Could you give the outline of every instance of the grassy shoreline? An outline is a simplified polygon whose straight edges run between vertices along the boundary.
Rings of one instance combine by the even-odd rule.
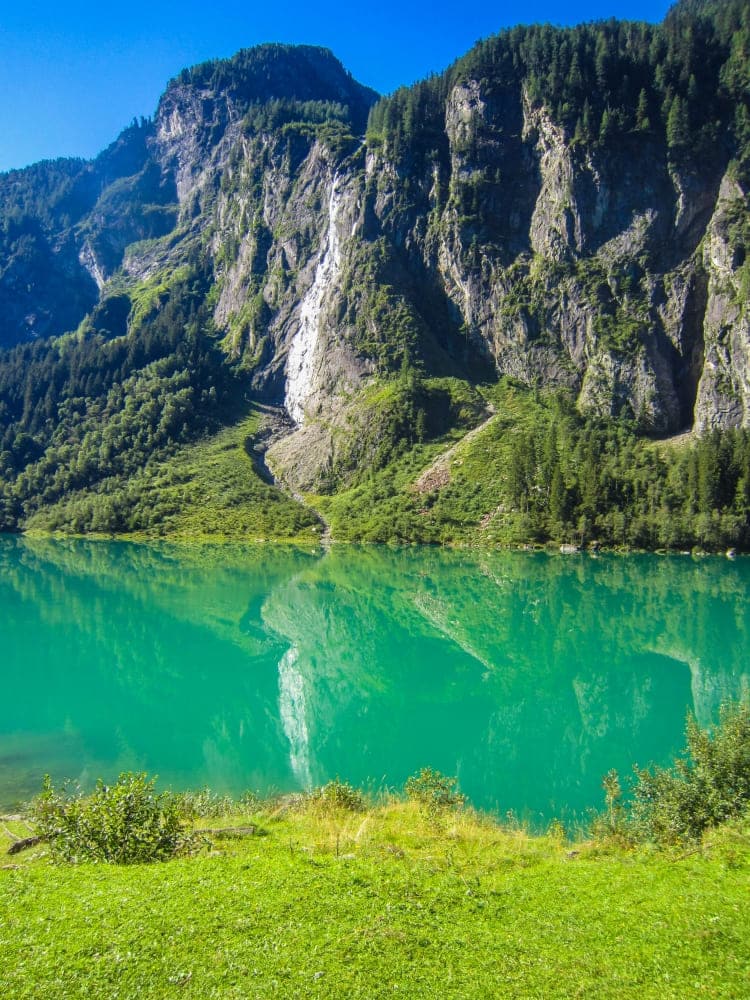
[[[323,551],[331,547],[407,549],[420,548],[478,551],[543,553],[549,555],[586,555],[595,557],[599,555],[651,555],[675,557],[740,559],[750,554],[742,549],[733,549],[731,556],[723,550],[692,549],[636,548],[624,546],[610,547],[604,545],[564,546],[556,542],[503,543],[480,540],[463,540],[439,542],[407,541],[379,542],[332,538],[323,545],[319,537],[304,534],[297,536],[252,536],[240,534],[161,534],[145,532],[103,533],[89,533],[81,534],[31,529],[19,532],[0,532],[0,537],[67,541],[72,540],[96,542],[122,542],[147,545],[165,544],[185,547],[242,545],[251,546],[261,545],[310,551],[311,546]]]
[[[197,819],[196,829],[253,824],[255,835],[233,838],[211,833],[198,856],[149,865],[51,865],[43,846],[4,860],[0,874],[0,987],[15,998],[216,997],[575,997],[740,997],[748,994],[750,961],[750,821],[746,818],[712,831],[690,850],[627,849],[614,841],[569,842],[555,832],[535,837],[466,809],[429,815],[414,802],[390,801],[358,811],[312,801],[257,802],[248,813]],[[0,850],[6,851],[10,832],[20,836],[22,824],[4,822],[0,828]]]

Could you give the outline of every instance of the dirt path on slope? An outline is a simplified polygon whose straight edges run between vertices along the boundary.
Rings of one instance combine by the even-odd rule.
[[[435,459],[431,466],[424,470],[410,488],[414,492],[424,494],[441,488],[448,484],[451,474],[450,468],[452,459],[459,448],[479,435],[498,414],[493,404],[488,404],[486,411],[487,416],[479,425],[467,433],[458,441]]]

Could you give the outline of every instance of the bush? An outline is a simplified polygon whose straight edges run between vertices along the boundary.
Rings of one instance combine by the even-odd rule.
[[[706,830],[740,815],[750,807],[750,705],[746,703],[725,703],[721,709],[719,724],[712,733],[701,729],[692,714],[688,717],[686,729],[686,748],[671,768],[635,769],[636,777],[630,809],[630,821],[637,838],[670,845],[685,840],[698,840]]]
[[[226,816],[234,814],[246,814],[257,810],[260,801],[254,793],[249,791],[242,794],[238,800],[229,795],[212,792],[208,787],[195,791],[187,791],[176,793],[175,798],[184,819],[192,821],[199,818],[213,818]]]
[[[78,793],[71,795],[55,790],[49,777],[45,776],[42,792],[32,805],[32,816],[40,835],[49,841],[53,855],[59,859],[71,862],[98,861],[126,864],[168,860],[193,845],[193,838],[185,831],[181,807],[178,798],[167,793],[156,794],[154,790],[155,779],[148,779],[144,773],[122,773],[114,785],[105,785],[100,779],[94,792],[87,796]]]
[[[365,799],[360,791],[347,782],[342,782],[337,778],[310,792],[309,800],[313,805],[320,808],[324,811],[329,810],[341,810],[355,812],[363,811],[366,807]]]
[[[405,785],[405,793],[409,799],[418,803],[430,814],[434,814],[446,809],[462,807],[466,801],[466,796],[455,790],[459,779],[455,777],[448,777],[431,768],[422,768],[419,772],[408,779]]]
[[[618,772],[612,768],[602,779],[602,786],[604,790],[606,807],[603,812],[594,814],[591,824],[591,832],[595,839],[615,844],[621,847],[631,846],[633,839],[633,834],[630,828],[628,813],[623,798],[623,792]]]

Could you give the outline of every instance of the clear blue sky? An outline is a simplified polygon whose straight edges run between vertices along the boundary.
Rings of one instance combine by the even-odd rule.
[[[661,21],[671,0],[530,0],[519,2],[387,0],[371,3],[336,0],[266,0],[262,4],[249,0],[131,0],[111,5],[101,0],[0,0],[0,171],[22,166],[43,158],[65,155],[91,157],[107,145],[134,116],[151,116],[168,79],[184,67],[211,58],[231,56],[238,49],[270,40],[329,46],[358,80],[384,93],[445,68],[476,41],[512,24],[542,22],[569,24],[612,17]]]

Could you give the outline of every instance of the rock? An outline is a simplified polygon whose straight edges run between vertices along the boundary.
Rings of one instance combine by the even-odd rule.
[[[14,842],[9,848],[7,852],[8,855],[14,855],[30,848],[34,847],[43,842],[47,838],[40,836],[32,836],[20,839]]]
[[[744,246],[740,254],[730,220],[747,211],[747,194],[738,183],[727,174],[722,180],[718,198],[703,241],[703,264],[708,276],[707,299],[703,329],[705,359],[700,378],[695,409],[695,428],[699,433],[715,428],[750,427],[750,316],[746,307],[742,285],[744,269]]]
[[[214,836],[220,839],[240,839],[247,837],[259,835],[262,832],[254,825],[243,826],[203,829],[197,832],[207,836]]]

